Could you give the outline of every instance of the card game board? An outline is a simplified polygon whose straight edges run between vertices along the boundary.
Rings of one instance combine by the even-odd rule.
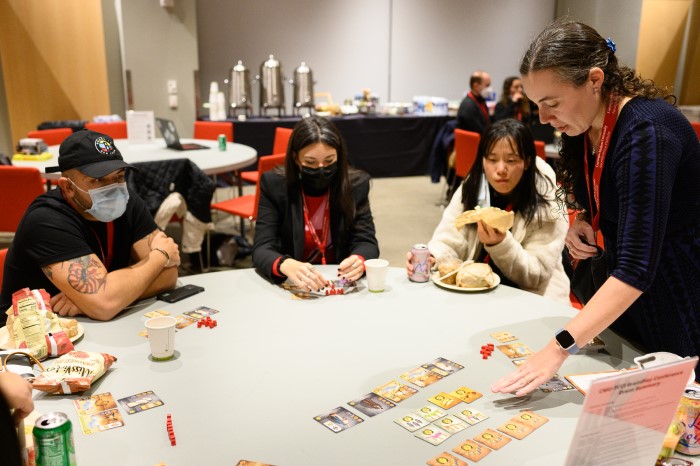
[[[313,418],[315,420],[333,432],[338,433],[353,427],[358,424],[365,421],[359,416],[354,414],[345,408],[341,407],[338,407],[328,412],[318,415]]]

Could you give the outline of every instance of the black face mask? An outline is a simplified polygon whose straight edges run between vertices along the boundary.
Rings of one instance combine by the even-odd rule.
[[[310,193],[315,193],[327,190],[330,184],[334,179],[338,170],[337,162],[336,162],[326,167],[313,168],[302,166],[301,169],[301,179],[304,190]]]

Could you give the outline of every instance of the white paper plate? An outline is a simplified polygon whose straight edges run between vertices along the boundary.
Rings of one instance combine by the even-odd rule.
[[[0,330],[0,349],[15,349],[8,347],[9,339],[9,335],[7,327],[3,326]],[[84,330],[81,324],[78,321],[77,327],[78,331],[76,335],[69,340],[72,342],[74,342],[81,338],[84,334]]]
[[[467,293],[472,292],[477,292],[490,290],[496,287],[500,284],[500,277],[496,274],[494,274],[496,278],[496,283],[491,287],[486,287],[470,288],[460,287],[456,285],[446,284],[439,280],[439,273],[435,272],[431,277],[433,283],[442,288],[454,291]]]

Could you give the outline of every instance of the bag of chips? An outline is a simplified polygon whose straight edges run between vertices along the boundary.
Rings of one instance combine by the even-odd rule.
[[[72,394],[82,392],[90,388],[92,382],[102,376],[117,359],[111,354],[79,351],[72,351],[63,355],[56,360],[34,379],[32,385],[34,389],[46,392],[50,394]]]
[[[68,335],[59,322],[58,316],[53,312],[50,303],[50,296],[44,289],[34,290],[24,288],[12,294],[13,304],[11,308],[6,311],[8,317],[6,326],[8,330],[10,345],[17,349],[25,349],[38,359],[44,359],[48,357],[55,357],[72,351],[74,347]]]

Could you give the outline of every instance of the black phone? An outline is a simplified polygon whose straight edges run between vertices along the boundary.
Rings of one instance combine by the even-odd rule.
[[[157,299],[163,301],[170,303],[174,303],[199,293],[205,290],[203,287],[190,284],[188,284],[181,287],[171,290],[163,292],[157,295]]]

